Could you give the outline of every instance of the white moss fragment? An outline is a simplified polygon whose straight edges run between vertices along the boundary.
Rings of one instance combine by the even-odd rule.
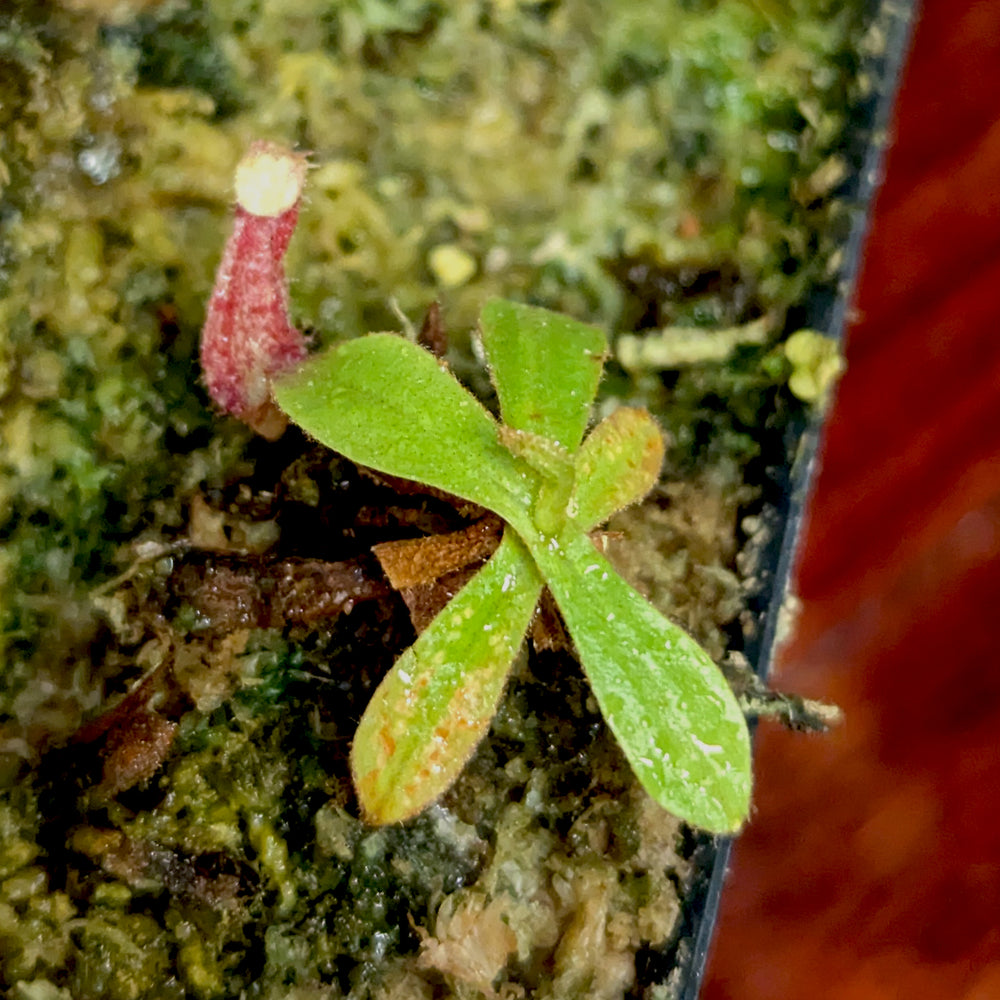
[[[722,363],[729,359],[740,346],[765,344],[775,326],[772,317],[765,315],[749,323],[722,329],[708,329],[671,326],[651,333],[621,335],[616,346],[618,358],[623,367],[631,371],[673,369],[706,362]]]
[[[423,938],[418,964],[421,968],[434,969],[451,979],[467,984],[488,995],[493,994],[493,983],[517,949],[517,939],[507,920],[506,901],[502,898],[491,899],[478,892],[458,893],[447,897],[438,912],[435,924],[436,935]]]
[[[72,1000],[72,996],[68,989],[58,987],[49,980],[44,979],[30,981],[21,981],[14,984],[12,996],[15,1000]]]

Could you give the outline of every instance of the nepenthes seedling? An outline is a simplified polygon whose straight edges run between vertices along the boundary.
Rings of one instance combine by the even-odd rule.
[[[289,322],[282,260],[297,217],[305,173],[304,158],[273,144],[255,142],[237,170],[237,217],[209,306],[201,343],[205,380],[215,401],[271,438],[280,435],[286,417],[324,444],[362,466],[433,487],[483,506],[505,522],[502,541],[491,557],[398,659],[368,704],[354,739],[350,765],[364,816],[376,824],[405,820],[433,802],[454,782],[493,719],[511,669],[546,585],[555,599],[601,711],[643,786],[658,803],[692,823],[718,833],[737,830],[747,815],[751,783],[749,736],[743,714],[723,675],[704,651],[624,581],[591,541],[591,533],[618,510],[644,497],[658,479],[663,456],[663,434],[645,410],[619,408],[585,436],[608,345],[601,330],[545,310],[495,299],[481,311],[481,336],[500,404],[500,423],[428,351],[395,334],[371,334],[307,359],[305,339]]]
[[[544,587],[548,586],[564,619],[599,706],[642,785],[657,802],[695,825],[718,832],[736,830],[746,817],[751,783],[749,741],[743,714],[719,669],[699,646],[628,585],[596,548],[590,533],[616,511],[646,495],[657,479],[663,455],[662,434],[646,411],[619,408],[584,437],[603,366],[607,341],[600,330],[541,309],[495,299],[481,313],[481,336],[500,403],[501,424],[427,351],[394,334],[372,334],[322,353],[272,383],[276,402],[308,434],[359,464],[447,491],[493,511],[506,522],[502,542],[490,559],[398,659],[371,699],[355,735],[351,763],[358,796],[366,817],[379,824],[403,820],[430,804],[452,784],[488,728]]]

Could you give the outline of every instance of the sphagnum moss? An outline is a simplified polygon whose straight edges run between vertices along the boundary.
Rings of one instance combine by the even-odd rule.
[[[857,88],[853,50],[865,31],[860,6],[805,0],[770,8],[731,4],[383,5],[332,8],[325,0],[258,3],[14,3],[0,14],[3,413],[2,442],[4,667],[0,681],[4,795],[0,808],[0,983],[15,997],[409,996],[502,994],[618,996],[631,980],[635,948],[674,941],[677,892],[691,876],[676,829],[650,823],[645,799],[619,783],[624,772],[572,661],[550,651],[519,663],[489,738],[441,805],[412,824],[373,833],[351,814],[346,745],[372,685],[410,638],[401,612],[370,602],[326,626],[215,626],[205,607],[238,619],[248,605],[218,581],[253,581],[210,552],[197,608],[175,583],[191,538],[241,545],[277,538],[298,558],[305,535],[324,539],[321,558],[349,560],[380,537],[371,518],[433,530],[462,526],[462,515],[430,498],[410,503],[297,445],[281,456],[214,418],[197,383],[196,340],[228,225],[231,171],[253,135],[312,150],[311,194],[288,259],[294,320],[322,342],[398,325],[397,309],[414,321],[439,293],[458,344],[485,300],[495,295],[536,302],[616,330],[739,328],[765,315],[773,326],[765,344],[739,344],[730,360],[631,375],[612,367],[605,395],[653,409],[672,436],[665,476],[691,472],[698,487],[653,496],[652,519],[698,541],[703,511],[716,509],[720,558],[662,546],[650,592],[667,593],[701,643],[721,650],[735,614],[730,577],[745,467],[773,458],[791,365],[776,342],[810,288],[836,278],[829,265],[848,214],[833,194],[846,112]],[[109,742],[108,709],[141,676],[152,694],[140,708],[179,723],[172,747],[152,775],[108,798],[104,767],[127,751]],[[628,875],[615,887],[603,859],[620,859]],[[591,966],[580,958],[583,941],[600,941]],[[679,579],[694,580],[698,601],[685,597]],[[334,504],[347,528],[329,533]],[[172,674],[181,635],[186,668]]]

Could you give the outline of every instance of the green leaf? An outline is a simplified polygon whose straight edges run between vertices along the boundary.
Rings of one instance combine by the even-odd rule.
[[[615,512],[643,498],[657,482],[664,457],[664,439],[659,426],[645,409],[621,408],[612,413],[592,430],[575,457],[575,483],[569,503],[572,516],[583,530],[588,531],[607,520]]]
[[[607,350],[606,337],[600,329],[547,310],[494,298],[483,307],[480,319],[482,338],[499,399],[503,421],[511,427],[552,439],[569,451],[574,452],[582,439],[600,379]]]
[[[522,642],[543,586],[536,567],[515,534],[507,530],[499,548],[474,578],[443,609],[409,649],[402,654],[377,689],[364,714],[354,738],[351,760],[354,782],[365,817],[376,824],[397,822],[412,816],[437,799],[453,783],[487,730],[496,711],[514,658]]]
[[[681,818],[707,830],[720,833],[737,831],[747,816],[751,784],[750,744],[745,720],[726,681],[709,656],[684,632],[665,618],[622,579],[583,533],[566,532],[564,537],[528,546],[557,602],[603,715],[643,786],[657,802]]]
[[[274,382],[274,397],[289,418],[314,438],[361,465],[439,488],[492,510],[514,526],[526,527],[526,513],[533,501],[534,477],[498,440],[498,426],[486,410],[429,352],[393,334],[371,334],[319,354]]]

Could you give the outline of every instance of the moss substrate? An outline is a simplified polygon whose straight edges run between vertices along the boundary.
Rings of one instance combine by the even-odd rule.
[[[373,542],[462,524],[454,509],[427,498],[406,501],[293,436],[269,447],[212,412],[197,381],[196,337],[228,225],[232,168],[252,138],[270,138],[313,151],[308,195],[288,260],[294,318],[321,343],[418,322],[438,298],[453,336],[455,369],[485,391],[467,342],[479,306],[494,293],[563,310],[623,335],[600,405],[649,404],[672,439],[662,488],[614,525],[621,568],[721,660],[738,640],[747,597],[741,521],[769,464],[784,461],[782,429],[830,371],[826,347],[785,349],[809,293],[836,282],[849,211],[835,193],[850,164],[840,152],[849,108],[865,94],[858,55],[880,39],[856,3],[575,2],[438,4],[304,0],[11,0],[0,15],[0,352],[0,490],[3,665],[0,686],[0,985],[16,998],[265,997],[613,997],[642,994],[641,975],[680,945],[682,896],[691,876],[688,835],[635,787],[568,654],[525,653],[491,734],[451,794],[411,824],[375,831],[357,820],[344,757],[367,693],[412,634],[399,600],[390,595],[323,622],[262,622],[247,611],[264,562],[284,558],[363,561]],[[144,678],[142,712],[112,710]],[[236,590],[211,575],[223,559]],[[670,975],[645,994],[670,996]]]

